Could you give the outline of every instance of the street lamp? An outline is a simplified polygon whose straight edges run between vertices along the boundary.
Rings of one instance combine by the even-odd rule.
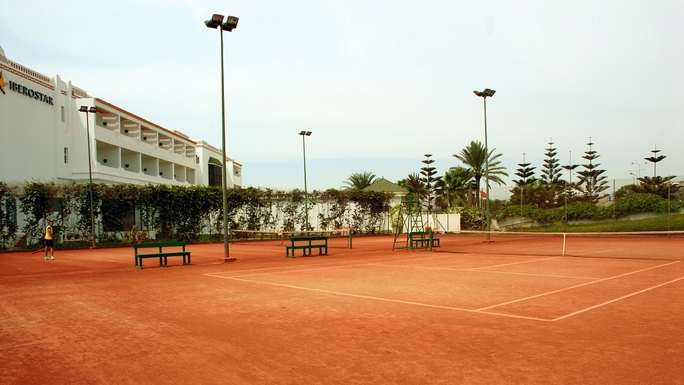
[[[96,248],[95,229],[94,209],[93,194],[92,169],[91,142],[90,138],[89,119],[89,113],[97,113],[97,107],[93,106],[90,107],[86,106],[81,106],[78,112],[84,112],[86,115],[87,135],[88,157],[89,185],[90,206],[91,218],[92,248]]]
[[[298,135],[302,135],[303,145],[304,175],[305,209],[305,228],[307,232],[309,229],[308,203],[307,194],[308,196],[307,189],[306,166],[306,160],[305,141],[305,137],[311,136],[312,132],[310,131],[301,131]]]
[[[568,194],[569,190],[573,188],[572,180],[572,176],[573,170],[579,166],[578,164],[573,166],[572,162],[571,151],[569,151],[569,164],[561,167],[569,171],[569,187],[566,183],[565,192],[565,226],[567,226],[568,218],[567,206],[568,202]]]
[[[482,91],[473,91],[476,96],[483,98],[484,104],[484,125],[485,143],[484,141],[485,149],[485,168],[486,190],[486,205],[487,235],[487,240],[491,242],[491,233],[490,235],[491,227],[489,197],[489,155],[487,137],[487,123],[486,102],[486,98],[494,95],[496,91],[488,88],[486,88]]]
[[[223,206],[223,212],[224,252],[223,262],[232,262],[236,260],[235,258],[230,258],[229,251],[229,236],[227,210],[227,176],[225,126],[225,103],[224,76],[223,31],[230,32],[237,27],[239,18],[232,16],[228,16],[226,23],[223,22],[225,16],[217,14],[213,14],[211,20],[205,21],[205,25],[210,28],[219,30],[220,38],[221,68],[221,84],[222,118],[222,176]]]
[[[631,165],[637,165],[637,172],[635,176],[631,171],[630,174],[634,177],[634,184],[636,184],[636,181],[640,178],[641,168],[641,162],[631,162]],[[647,164],[647,162],[642,163],[645,164]]]

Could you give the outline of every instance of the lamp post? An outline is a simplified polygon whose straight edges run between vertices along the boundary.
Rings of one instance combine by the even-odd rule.
[[[89,186],[90,208],[91,220],[92,248],[96,248],[95,227],[94,210],[93,193],[92,170],[91,142],[90,138],[89,119],[89,113],[97,113],[97,107],[93,106],[90,107],[86,106],[81,106],[78,112],[84,112],[86,115],[88,158]]]
[[[487,97],[492,97],[496,91],[488,88],[486,88],[482,91],[473,91],[476,96],[483,98],[484,104],[484,133],[485,141],[484,139],[485,151],[485,159],[486,199],[486,205],[487,235],[487,241],[491,242],[491,233],[490,235],[491,227],[489,197],[489,155],[487,137],[487,123],[486,100]]]
[[[307,232],[309,229],[308,203],[308,199],[306,171],[306,160],[305,141],[305,137],[311,136],[312,132],[310,131],[301,131],[298,135],[302,135],[303,147],[303,155],[304,175],[305,209],[305,228]]]
[[[568,200],[568,195],[569,189],[573,189],[572,176],[573,170],[579,166],[580,165],[574,165],[572,164],[571,155],[571,151],[569,151],[569,164],[561,167],[569,171],[569,188],[566,184],[565,193],[565,225],[567,228],[568,216],[567,208]]]
[[[224,24],[224,15],[213,14],[211,20],[205,21],[205,25],[210,28],[219,30],[220,38],[221,70],[221,90],[222,124],[222,188],[223,196],[222,200],[223,210],[224,253],[223,262],[232,262],[236,260],[235,258],[230,258],[229,249],[229,235],[227,211],[227,170],[226,159],[225,118],[224,64],[223,43],[223,31],[230,32],[237,27],[239,17],[229,16]]]
[[[641,167],[641,163],[639,162],[632,162],[631,165],[637,165],[637,172],[636,177],[637,179],[640,178]],[[645,162],[644,164],[646,164]]]

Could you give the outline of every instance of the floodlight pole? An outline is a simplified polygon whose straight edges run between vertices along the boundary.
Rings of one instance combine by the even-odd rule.
[[[227,20],[223,24],[224,15],[214,14],[211,20],[205,21],[205,25],[210,28],[219,30],[220,38],[221,70],[221,85],[222,129],[222,188],[223,224],[224,246],[224,255],[221,260],[224,262],[231,262],[236,261],[236,258],[231,258],[229,251],[229,231],[227,209],[227,165],[226,142],[225,107],[224,63],[223,40],[223,31],[226,30],[230,32],[236,27],[239,19],[233,16],[228,16]]]
[[[304,180],[305,214],[305,230],[308,231],[309,229],[308,202],[307,182],[306,171],[306,160],[305,141],[305,137],[310,135],[313,133],[310,131],[301,131],[298,135],[302,135],[303,145],[303,154],[304,176]]]
[[[568,217],[567,207],[568,203],[568,190],[573,188],[572,178],[572,174],[574,169],[580,165],[573,165],[572,162],[571,151],[569,151],[569,164],[561,167],[569,171],[569,188],[566,183],[565,196],[565,225],[567,229]]]
[[[81,106],[78,112],[84,112],[86,115],[87,137],[88,157],[89,186],[90,213],[91,215],[91,225],[92,243],[91,248],[96,248],[95,224],[94,213],[93,191],[92,172],[92,164],[91,145],[89,123],[89,113],[97,113],[97,107],[93,106],[89,108],[86,106]]]
[[[489,189],[489,154],[487,138],[487,121],[486,98],[494,95],[496,91],[488,88],[482,91],[473,91],[476,96],[483,98],[484,104],[484,130],[485,158],[486,200],[486,209],[487,231],[487,241],[491,243],[491,236],[490,232],[491,230],[490,207],[489,200],[490,202]]]

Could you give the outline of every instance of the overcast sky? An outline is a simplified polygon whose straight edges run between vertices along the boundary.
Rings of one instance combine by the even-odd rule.
[[[243,185],[284,189],[303,188],[302,129],[314,132],[306,141],[307,179],[309,190],[340,188],[351,173],[370,172],[394,182],[420,170],[424,154],[431,153],[440,174],[459,163],[453,156],[475,139],[484,142],[483,102],[472,91],[491,87],[498,93],[487,101],[488,146],[503,154],[501,161],[512,177],[523,157],[540,171],[549,140],[553,141],[562,164],[582,163],[590,136],[608,178],[631,179],[630,172],[652,176],[653,166],[644,161],[655,147],[668,157],[657,165],[658,174],[684,176],[684,4],[681,0],[453,1],[352,0],[268,1],[121,0],[80,1],[0,0],[0,44],[8,58],[50,77],[57,75],[96,96],[171,130],[177,130],[220,147],[221,131],[219,33],[202,24],[215,12],[240,17],[238,29],[224,34],[228,155],[243,165]]]

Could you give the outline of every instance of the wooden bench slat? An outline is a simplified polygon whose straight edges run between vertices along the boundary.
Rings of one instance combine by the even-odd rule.
[[[185,250],[186,242],[161,242],[159,243],[151,243],[135,244],[133,245],[134,249],[135,267],[141,269],[143,268],[142,261],[146,258],[159,258],[159,265],[162,267],[168,267],[167,257],[183,256],[183,265],[191,265],[191,253]],[[149,249],[152,248],[159,250],[157,252],[141,253],[138,252],[139,249]],[[166,247],[182,247],[182,250],[162,251]]]
[[[307,256],[306,250],[310,250],[308,256],[312,256],[312,249],[318,248],[319,255],[327,255],[328,251],[328,236],[300,236],[298,237],[290,237],[291,245],[286,247],[286,257],[290,257],[290,250],[292,250],[292,258],[295,258],[295,249],[303,249],[303,256]],[[321,242],[313,242],[315,241],[323,241]]]
[[[409,238],[411,247],[421,248],[436,247],[440,247],[440,239],[435,237],[434,238],[434,233],[428,232],[413,232],[409,234]]]

